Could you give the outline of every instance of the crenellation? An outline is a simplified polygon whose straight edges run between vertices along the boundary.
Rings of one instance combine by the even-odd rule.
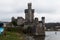
[[[42,23],[45,24],[45,17],[42,17]]]
[[[42,25],[44,31],[45,29],[45,17],[42,17]]]
[[[30,10],[32,7],[32,3],[28,3],[28,9]]]
[[[25,18],[27,22],[33,22],[34,18],[34,9],[31,8],[32,4],[30,3],[28,3],[28,9],[25,9]]]
[[[21,25],[24,24],[24,18],[20,17],[18,17],[17,20],[17,25]]]
[[[15,19],[16,18],[12,17],[12,21],[15,21]]]

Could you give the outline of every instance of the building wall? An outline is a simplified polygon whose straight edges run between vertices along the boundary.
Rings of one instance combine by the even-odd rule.
[[[24,19],[21,17],[17,19],[17,25],[21,25],[24,24]]]

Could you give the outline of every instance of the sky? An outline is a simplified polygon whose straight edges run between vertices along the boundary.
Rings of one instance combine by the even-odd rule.
[[[13,17],[17,18],[18,16],[21,17],[25,18],[25,15],[24,10],[27,9],[27,5],[28,3],[32,3],[32,8],[35,9],[34,17],[35,15],[34,19],[36,17],[40,18],[38,19],[41,20],[41,17],[45,17],[45,21],[46,23],[51,22],[60,22],[60,0],[0,0],[0,21],[11,21],[11,17]]]

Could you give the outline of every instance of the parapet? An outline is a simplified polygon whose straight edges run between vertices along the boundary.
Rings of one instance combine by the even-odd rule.
[[[35,18],[35,21],[38,21],[38,18]]]
[[[31,6],[32,4],[33,3],[28,3],[28,6]]]
[[[31,9],[32,3],[28,3],[28,9]]]
[[[42,19],[45,19],[45,17],[42,17]]]

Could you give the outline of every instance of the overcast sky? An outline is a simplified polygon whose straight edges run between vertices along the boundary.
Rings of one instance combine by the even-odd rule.
[[[30,2],[32,3],[32,8],[35,9],[35,15],[34,13],[35,17],[36,17],[40,18],[38,19],[41,20],[41,17],[44,16],[47,23],[48,22],[60,22],[60,0],[0,0],[0,21],[11,21],[11,17],[14,16],[16,18],[19,16],[25,17],[24,14],[25,16],[24,11],[27,7],[27,3],[31,3]]]

